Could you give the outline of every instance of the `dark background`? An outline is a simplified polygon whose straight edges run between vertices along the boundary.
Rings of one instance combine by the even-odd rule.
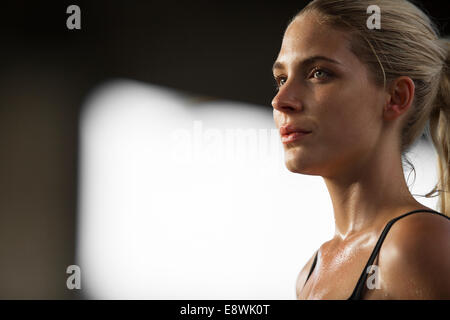
[[[127,78],[174,88],[200,95],[254,103],[271,109],[270,102],[274,94],[271,68],[280,48],[283,32],[289,19],[305,5],[307,1],[276,2],[246,1],[235,2],[227,1],[60,1],[32,2],[19,1],[2,5],[0,20],[0,94],[1,187],[0,216],[0,298],[15,299],[19,298],[60,299],[83,297],[78,293],[66,289],[66,267],[75,263],[76,239],[78,132],[79,113],[84,100],[94,87],[111,78]],[[450,35],[450,10],[448,1],[427,1],[419,2],[439,26],[442,34]],[[76,3],[81,9],[81,30],[67,30],[66,25],[66,7]]]

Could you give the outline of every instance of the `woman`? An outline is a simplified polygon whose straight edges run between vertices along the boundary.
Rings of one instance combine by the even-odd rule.
[[[449,182],[450,121],[450,80],[449,41],[439,37],[435,27],[424,13],[408,1],[396,0],[317,0],[312,2],[293,18],[286,29],[273,71],[277,86],[277,93],[272,102],[275,122],[280,131],[285,152],[286,167],[296,173],[322,176],[331,197],[335,221],[335,235],[317,250],[299,273],[297,280],[297,299],[426,299],[450,299],[450,220],[447,215],[450,211]],[[439,191],[440,201],[440,213],[417,202],[408,189],[403,172],[402,157],[424,130],[430,134],[439,156],[440,181],[428,196]],[[369,28],[367,8],[372,5],[378,5],[381,17],[381,29]]]

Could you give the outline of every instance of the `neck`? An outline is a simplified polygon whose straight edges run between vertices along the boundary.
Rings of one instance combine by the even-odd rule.
[[[355,166],[333,177],[324,177],[325,182],[332,200],[335,222],[335,237],[344,240],[353,235],[358,233],[376,229],[385,224],[387,220],[397,216],[404,210],[425,207],[415,200],[408,189],[403,172],[400,153],[387,153],[378,151],[362,160]]]

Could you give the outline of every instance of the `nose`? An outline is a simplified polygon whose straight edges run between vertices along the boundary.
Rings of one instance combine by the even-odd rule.
[[[299,93],[299,89],[294,86],[290,85],[287,83],[281,86],[275,97],[273,98],[272,103],[273,108],[281,112],[285,112],[286,113],[298,111],[302,110],[302,104],[300,100]]]

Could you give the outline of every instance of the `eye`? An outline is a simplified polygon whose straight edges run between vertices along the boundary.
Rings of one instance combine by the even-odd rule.
[[[314,78],[320,80],[327,79],[325,78],[332,76],[330,75],[332,74],[327,71],[318,67],[317,67],[313,69],[311,73]]]
[[[282,77],[275,77],[275,84],[274,84],[276,88],[277,92],[278,91],[280,87],[284,84],[285,84],[286,80],[286,78]]]

